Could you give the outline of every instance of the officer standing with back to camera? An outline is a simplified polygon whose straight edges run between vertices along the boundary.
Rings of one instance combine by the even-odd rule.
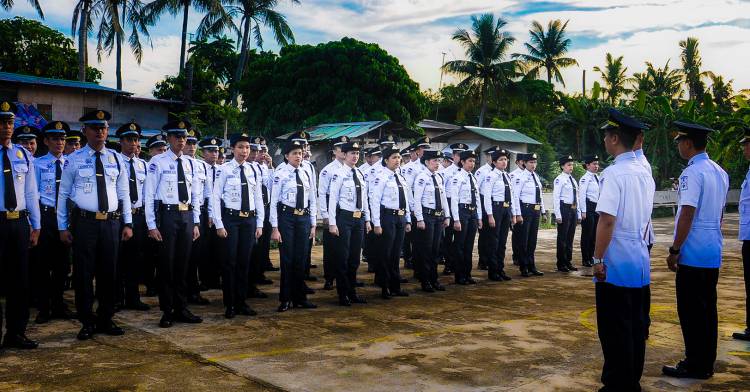
[[[131,208],[133,219],[133,238],[121,244],[119,261],[117,272],[118,277],[117,282],[116,305],[126,309],[145,311],[151,308],[140,300],[139,285],[142,273],[145,269],[147,228],[145,219],[144,200],[144,186],[146,178],[147,166],[146,162],[137,156],[137,148],[140,142],[141,126],[132,121],[122,125],[116,132],[116,136],[120,139],[121,157],[125,167],[128,179],[128,200],[131,204]]]
[[[199,279],[199,264],[202,262],[200,258],[202,245],[209,229],[207,219],[210,215],[210,199],[212,187],[211,180],[208,175],[208,164],[201,160],[195,158],[201,133],[196,129],[192,128],[188,130],[185,145],[183,149],[183,154],[188,158],[192,160],[192,166],[195,171],[195,178],[203,196],[200,206],[201,223],[198,227],[200,232],[199,238],[193,241],[188,265],[187,276],[188,303],[202,305],[210,304],[209,300],[201,296],[201,283]]]
[[[339,147],[345,158],[342,167],[331,176],[328,203],[328,229],[333,241],[331,249],[333,251],[331,263],[335,266],[336,286],[339,298],[339,304],[343,306],[349,306],[353,303],[363,304],[367,301],[356,293],[356,275],[359,265],[364,235],[371,230],[369,205],[367,194],[367,185],[364,179],[364,175],[355,166],[359,158],[360,145],[356,142],[345,142]]]
[[[332,140],[332,150],[334,159],[321,170],[317,190],[317,197],[320,202],[319,207],[319,213],[323,223],[324,227],[328,227],[329,214],[328,207],[330,200],[330,187],[332,179],[344,165],[346,155],[342,150],[342,145],[349,142],[348,136],[342,136]],[[334,261],[333,254],[337,252],[333,247],[336,243],[333,233],[326,229],[323,233],[323,264],[325,281],[324,286],[324,290],[332,290],[334,282],[337,276],[338,267]]]
[[[476,153],[472,150],[462,151],[460,158],[460,170],[455,173],[451,180],[451,215],[453,219],[453,229],[454,235],[452,259],[455,273],[455,283],[462,285],[478,283],[471,276],[474,242],[477,230],[482,228],[482,211],[479,194],[479,185],[472,172],[476,161]]]
[[[116,287],[116,271],[120,241],[128,241],[133,235],[132,206],[129,195],[127,170],[119,153],[105,147],[109,129],[108,124],[111,114],[102,110],[95,110],[87,113],[79,119],[84,125],[87,146],[68,156],[63,169],[57,205],[57,218],[60,238],[65,244],[72,245],[74,269],[75,300],[79,320],[83,325],[77,336],[79,340],[91,339],[96,332],[115,336],[124,334],[123,330],[112,321]],[[98,303],[95,317],[92,310],[95,296]],[[68,200],[72,201],[70,212]],[[96,293],[94,289],[94,280],[96,280]]]
[[[185,121],[173,121],[166,124],[161,128],[166,132],[169,149],[151,159],[145,184],[146,220],[149,231],[149,237],[158,242],[158,253],[157,276],[159,283],[159,304],[163,314],[158,325],[163,328],[170,328],[174,322],[201,323],[202,319],[188,310],[186,279],[192,244],[199,236],[200,212],[199,208],[203,199],[202,190],[196,178],[195,163],[182,152],[186,142],[189,123]]]
[[[716,357],[718,333],[717,286],[722,257],[723,239],[721,227],[729,184],[728,174],[710,158],[705,151],[709,134],[714,130],[701,125],[677,120],[672,125],[678,130],[675,139],[680,156],[688,161],[688,165],[681,174],[678,195],[678,209],[675,221],[675,231],[673,243],[669,250],[667,261],[669,269],[676,272],[676,287],[677,309],[685,345],[685,358],[675,366],[663,366],[663,375],[679,378],[690,378],[707,379],[713,376]]]
[[[52,319],[69,319],[74,318],[75,314],[69,311],[63,297],[67,278],[70,272],[70,250],[60,239],[57,222],[56,208],[63,168],[67,158],[63,156],[65,144],[65,133],[70,129],[67,123],[60,121],[50,121],[43,128],[44,142],[48,149],[48,154],[36,159],[34,163],[35,174],[40,196],[41,229],[36,261],[37,267],[33,269],[36,273],[33,286],[37,295],[37,307],[39,311],[34,322],[42,324]]]
[[[34,349],[39,344],[25,335],[29,316],[29,303],[28,248],[36,246],[40,232],[39,196],[34,171],[34,164],[30,158],[30,153],[22,147],[11,143],[16,107],[11,102],[0,101],[0,162],[2,173],[0,180],[0,189],[3,195],[0,201],[0,267],[2,271],[2,288],[6,296],[5,307],[5,317],[6,327],[3,347]],[[2,307],[0,307],[0,336],[2,333]]]
[[[580,213],[578,209],[579,199],[577,182],[572,175],[574,159],[570,154],[560,159],[559,163],[562,172],[558,175],[553,184],[553,204],[557,228],[557,247],[556,251],[557,265],[557,270],[561,272],[577,271],[578,269],[572,265],[572,257],[573,243],[577,222],[580,221]]]
[[[744,331],[733,333],[733,338],[740,340],[750,341],[750,169],[749,168],[746,176],[743,182],[742,182],[738,208],[740,216],[738,237],[742,244],[742,254],[746,299],[745,307],[746,315],[746,327]],[[744,137],[738,142],[742,147],[745,160],[750,160],[750,127],[744,127]]]
[[[596,212],[596,204],[598,201],[600,190],[600,179],[598,175],[599,167],[599,159],[598,155],[589,155],[583,159],[583,161],[586,172],[580,179],[579,194],[581,199],[578,206],[581,216],[581,237],[580,242],[583,267],[592,267],[591,263],[595,243],[596,229],[598,221],[598,215]]]
[[[317,211],[314,181],[303,165],[304,144],[298,140],[288,140],[282,151],[287,162],[275,170],[271,190],[271,215],[270,222],[273,228],[271,239],[279,243],[280,250],[281,270],[280,305],[277,312],[285,312],[293,307],[307,309],[317,308],[317,306],[307,300],[307,289],[304,282],[307,256],[311,238],[315,237]]]
[[[519,233],[518,246],[518,260],[522,277],[537,276],[543,276],[542,272],[538,271],[535,264],[535,254],[540,217],[546,211],[541,195],[542,185],[536,171],[538,157],[536,153],[525,154],[525,170],[515,179],[513,188],[515,192],[513,201],[521,206],[521,215],[515,218],[523,224],[516,234],[514,229],[514,236]]]
[[[601,191],[596,210],[600,217],[597,229],[593,264],[598,332],[604,358],[601,381],[605,385],[599,391],[641,391],[640,380],[643,369],[647,328],[647,320],[650,273],[649,255],[645,238],[652,211],[655,185],[650,173],[638,161],[633,151],[635,140],[647,127],[638,121],[610,108],[608,122],[604,127],[604,148],[615,160],[602,174]]]
[[[506,281],[512,279],[504,272],[504,265],[506,246],[508,233],[516,215],[520,215],[520,208],[512,202],[512,194],[511,179],[506,171],[510,154],[504,148],[492,152],[490,160],[493,164],[492,169],[486,172],[480,182],[480,192],[483,196],[484,227],[487,238],[484,243],[487,260],[488,279],[494,281]]]

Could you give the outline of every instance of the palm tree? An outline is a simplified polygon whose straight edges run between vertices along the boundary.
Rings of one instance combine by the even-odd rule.
[[[606,101],[610,103],[610,105],[616,105],[618,99],[624,94],[630,93],[630,90],[626,88],[626,83],[628,79],[626,76],[627,67],[623,66],[623,55],[615,59],[610,53],[606,53],[606,64],[603,70],[596,65],[593,70],[600,73],[605,85],[602,90],[607,96]]]
[[[261,24],[272,31],[275,41],[282,46],[286,46],[295,42],[294,35],[284,15],[274,10],[278,4],[278,0],[230,0],[226,11],[233,17],[239,17],[241,29],[238,35],[238,43],[240,47],[240,56],[230,89],[232,106],[237,106],[239,92],[238,85],[243,76],[244,70],[247,65],[251,33],[259,49],[263,47],[263,39],[260,28]],[[300,0],[289,0],[294,4],[300,4]],[[219,27],[213,27],[213,33],[218,32]]]
[[[529,54],[513,54],[513,58],[519,58],[531,67],[528,71],[528,76],[537,78],[542,68],[546,68],[547,82],[551,84],[553,76],[555,80],[565,86],[563,78],[560,71],[561,68],[578,65],[577,61],[573,58],[563,57],[568,51],[571,42],[570,38],[566,38],[565,31],[568,21],[563,24],[560,19],[549,22],[545,33],[543,26],[538,22],[534,20],[530,34],[530,43],[524,44]]]
[[[44,19],[44,14],[41,7],[39,0],[28,0],[29,3],[34,7],[41,19]],[[0,0],[0,8],[4,9],[6,11],[10,11],[12,8],[14,4],[14,0]]]
[[[507,56],[507,52],[516,40],[513,36],[501,30],[506,26],[507,22],[501,18],[495,19],[493,14],[484,14],[478,17],[472,15],[472,33],[464,29],[458,29],[451,38],[463,45],[468,60],[455,60],[447,63],[442,67],[445,71],[458,75],[464,78],[457,86],[468,91],[473,95],[481,97],[481,109],[479,119],[479,126],[483,127],[487,108],[488,99],[493,88],[501,88],[507,86],[511,79],[518,76],[519,63],[515,60],[503,61]]]
[[[88,35],[93,29],[93,19],[98,13],[100,8],[100,4],[94,0],[78,0],[74,9],[72,20],[71,34],[74,39],[78,33],[78,69],[79,67],[78,78],[81,81],[86,81],[86,70],[88,66],[88,58],[87,43]]]
[[[153,25],[164,12],[168,12],[174,16],[182,12],[182,29],[179,71],[182,72],[185,66],[185,60],[187,41],[187,34],[189,11],[191,7],[200,12],[205,14],[199,25],[198,30],[208,30],[207,26],[215,24],[217,21],[233,24],[224,7],[224,3],[228,0],[156,0],[146,5],[143,10],[146,24]]]
[[[103,12],[100,22],[97,38],[97,57],[100,62],[103,53],[109,56],[114,48],[116,52],[116,69],[117,89],[122,90],[122,45],[125,39],[126,29],[129,29],[128,43],[139,65],[141,64],[143,53],[143,47],[141,41],[141,33],[150,40],[148,29],[143,11],[144,3],[140,0],[99,0],[102,4]]]
[[[689,100],[696,100],[701,99],[705,91],[705,86],[702,81],[700,68],[702,64],[702,61],[699,50],[699,42],[697,38],[690,37],[679,42],[681,53],[680,57],[682,64],[682,72],[684,75],[684,81],[688,88]]]
[[[711,71],[706,71],[701,73],[701,76],[705,76],[711,80],[711,92],[713,97],[713,101],[718,107],[723,108],[729,107],[731,97],[734,95],[732,86],[733,80],[731,79],[725,82],[722,75],[717,75]]]
[[[646,62],[647,68],[646,73],[649,80],[651,89],[648,93],[653,96],[664,96],[671,99],[679,98],[682,94],[681,85],[683,79],[680,70],[669,68],[669,60],[668,60],[663,68],[655,68],[652,63]]]

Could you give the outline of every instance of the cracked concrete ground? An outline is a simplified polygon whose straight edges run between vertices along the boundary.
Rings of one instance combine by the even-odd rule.
[[[40,348],[32,351],[5,350],[0,356],[0,390],[164,390],[197,391],[245,390],[336,391],[491,391],[596,390],[603,358],[596,333],[593,286],[585,271],[565,274],[554,272],[555,230],[545,230],[541,232],[537,259],[546,276],[523,279],[511,265],[506,267],[514,279],[509,282],[488,282],[483,271],[473,271],[481,283],[471,286],[455,286],[449,277],[441,278],[449,290],[431,295],[418,291],[413,279],[406,287],[412,296],[385,301],[378,298],[379,290],[371,285],[373,278],[362,265],[360,278],[369,284],[361,290],[370,303],[341,309],[336,303],[335,291],[322,291],[322,281],[310,285],[318,291],[310,299],[321,307],[315,310],[298,310],[277,314],[278,273],[267,274],[277,284],[263,287],[270,299],[248,301],[260,316],[224,320],[220,290],[204,292],[213,304],[191,308],[206,320],[197,326],[179,324],[169,329],[159,329],[159,312],[120,311],[116,319],[127,330],[124,337],[97,336],[93,341],[79,342],[74,339],[79,326],[76,322],[55,321],[42,326],[30,324],[29,336],[40,341]],[[652,326],[642,384],[645,390],[690,390],[713,391],[750,390],[750,343],[731,340],[731,333],[744,327],[744,290],[736,213],[726,215],[724,261],[719,282],[719,351],[715,377],[706,381],[668,379],[660,375],[661,365],[676,363],[682,356],[683,344],[676,312],[673,274],[665,268],[666,247],[671,243],[672,219],[656,219],[658,240],[652,256]],[[314,263],[321,265],[320,247],[314,248]],[[144,300],[156,306],[155,297]],[[580,265],[580,253],[573,260]]]

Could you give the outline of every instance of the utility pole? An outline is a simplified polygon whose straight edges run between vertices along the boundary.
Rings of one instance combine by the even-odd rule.
[[[586,71],[584,68],[583,72],[582,85],[582,93],[584,99],[586,96]]]
[[[438,96],[442,98],[441,92],[443,80],[444,70],[446,52],[442,52],[442,58],[441,73],[438,91]],[[439,100],[436,104],[436,108],[435,121],[438,121],[438,118],[440,101]]]

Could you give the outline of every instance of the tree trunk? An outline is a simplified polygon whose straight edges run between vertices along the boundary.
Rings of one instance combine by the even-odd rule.
[[[78,33],[78,77],[79,81],[86,82],[87,55],[87,28],[89,12],[89,1],[85,1],[81,10]]]
[[[185,63],[186,46],[187,42],[187,36],[188,20],[189,14],[190,2],[185,2],[184,4],[181,43],[181,47],[179,69],[180,75],[184,69]]]
[[[122,44],[124,32],[123,30],[120,34],[116,34],[115,38],[116,40],[116,71],[117,89],[122,91]],[[124,26],[125,17],[126,9],[126,2],[123,2],[122,16],[121,27]]]
[[[231,87],[231,105],[237,107],[238,105],[238,97],[239,95],[238,86],[243,74],[247,59],[250,35],[251,22],[251,18],[246,18],[243,28],[243,33],[240,56]]]
[[[484,127],[484,122],[486,113],[488,97],[487,98],[488,88],[487,84],[490,82],[485,81],[483,87],[482,86],[481,101],[481,109],[479,119],[479,127]]]

